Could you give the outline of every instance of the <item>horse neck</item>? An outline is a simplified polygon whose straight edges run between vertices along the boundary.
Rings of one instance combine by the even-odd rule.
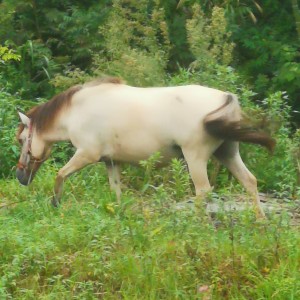
[[[53,143],[53,142],[62,141],[68,141],[69,139],[69,135],[66,126],[62,120],[63,120],[60,116],[52,125],[50,129],[49,127],[45,133],[43,133],[43,138],[45,141]]]

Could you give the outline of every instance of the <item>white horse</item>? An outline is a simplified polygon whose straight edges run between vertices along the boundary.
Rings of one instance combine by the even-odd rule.
[[[41,164],[49,157],[52,144],[58,141],[70,141],[77,150],[68,163],[57,174],[54,189],[53,205],[58,205],[62,194],[63,181],[70,175],[88,165],[101,161],[106,162],[111,188],[116,192],[118,201],[121,195],[120,182],[120,162],[137,163],[148,158],[154,153],[160,151],[164,163],[175,157],[184,157],[186,162],[198,196],[202,196],[211,189],[207,174],[207,163],[212,154],[227,167],[251,195],[258,218],[265,216],[260,204],[256,179],[245,166],[239,154],[238,141],[260,144],[272,150],[276,143],[267,134],[242,126],[240,108],[237,98],[233,94],[197,85],[169,87],[139,88],[126,85],[116,78],[108,78],[73,87],[56,96],[52,100],[32,108],[26,115],[19,113],[22,122],[16,135],[22,146],[21,154],[16,173],[20,183],[26,186],[30,183]]]

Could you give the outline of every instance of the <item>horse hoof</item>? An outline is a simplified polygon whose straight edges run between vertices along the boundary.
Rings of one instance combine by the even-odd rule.
[[[257,212],[256,210],[256,219],[262,221],[267,220],[267,218],[264,212],[262,211]]]

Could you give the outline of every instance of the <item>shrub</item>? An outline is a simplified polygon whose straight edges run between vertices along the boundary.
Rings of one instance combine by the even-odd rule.
[[[105,73],[122,77],[129,83],[140,86],[151,85],[163,85],[165,80],[166,75],[165,70],[167,63],[170,45],[167,26],[165,21],[164,10],[160,8],[159,1],[154,1],[150,6],[147,0],[140,1],[137,7],[135,1],[114,0],[110,17],[105,25],[100,27],[100,31],[104,38],[105,42],[104,51],[99,54],[94,54],[94,65],[98,66],[93,70],[95,74],[101,74]]]

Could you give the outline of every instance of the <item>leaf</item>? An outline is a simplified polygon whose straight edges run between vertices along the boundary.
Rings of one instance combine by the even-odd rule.
[[[105,207],[108,212],[112,214],[115,214],[115,210],[114,209],[113,204],[109,203],[111,204],[107,204]]]
[[[150,184],[148,183],[146,183],[143,187],[141,191],[143,193],[149,188]]]
[[[46,68],[44,67],[42,67],[43,70],[49,80],[51,79],[49,74]]]
[[[253,23],[257,23],[257,19],[253,13],[252,11],[249,11],[250,18],[252,19]]]
[[[155,229],[152,231],[151,232],[150,236],[152,237],[157,234],[161,232],[161,231],[164,226],[159,226],[159,227]]]
[[[253,1],[253,2],[261,14],[262,12],[263,14],[263,8],[255,1]]]

